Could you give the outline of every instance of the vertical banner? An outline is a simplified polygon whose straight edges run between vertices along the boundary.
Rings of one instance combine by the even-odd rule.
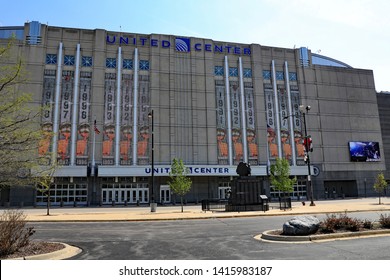
[[[138,138],[137,148],[138,164],[145,165],[149,164],[149,141],[151,134],[149,123],[149,119],[148,115],[151,111],[150,106],[149,79],[149,76],[144,75],[140,75],[139,78],[138,104],[139,108],[138,123],[139,133]]]
[[[79,105],[78,122],[77,129],[76,156],[76,165],[88,165],[88,145],[90,137],[91,129],[90,125],[91,121],[90,114],[91,85],[92,72],[80,72],[80,83]]]
[[[219,165],[228,165],[228,145],[226,135],[227,135],[226,124],[226,110],[225,91],[225,87],[224,82],[220,80],[216,80],[215,83],[216,98],[217,112],[217,140],[218,162]]]
[[[132,161],[132,134],[133,126],[132,127],[133,120],[133,116],[132,118],[133,112],[132,108],[133,100],[133,76],[125,73],[122,77],[122,100],[121,104],[122,108],[121,121],[120,158],[120,165],[131,165]]]
[[[42,101],[43,113],[41,119],[41,123],[42,137],[39,143],[38,152],[40,159],[40,165],[50,165],[50,154],[52,151],[52,143],[53,121],[54,100],[55,92],[55,82],[56,70],[44,70],[43,92]]]
[[[291,116],[289,116],[288,105],[288,97],[286,89],[282,85],[278,85],[278,91],[277,89],[278,95],[279,104],[280,122],[280,129],[281,137],[282,149],[283,157],[288,160],[291,160],[292,154],[292,153],[289,129],[289,122],[288,118]]]
[[[290,86],[290,90],[292,105],[292,110],[294,130],[294,140],[296,147],[296,155],[297,159],[299,159],[303,160],[305,153],[304,151],[303,138],[301,117],[299,109],[300,102],[299,95],[299,90],[297,86]]]
[[[267,140],[268,144],[269,156],[270,159],[274,159],[278,157],[278,156],[277,133],[275,129],[275,113],[273,92],[273,88],[271,84],[266,84],[265,82],[264,87],[265,102],[266,110],[267,132]]]
[[[238,165],[243,159],[243,149],[242,138],[241,125],[240,102],[240,94],[239,89],[238,82],[230,82],[230,90],[232,118],[232,132],[233,154],[233,164]]]
[[[255,125],[255,115],[253,89],[253,84],[245,81],[244,86],[245,103],[246,109],[246,123],[247,135],[248,151],[249,155],[248,157],[248,161],[250,165],[258,165],[258,150]]]
[[[58,138],[57,161],[59,165],[69,165],[70,161],[70,148],[71,124],[71,108],[73,92],[74,75],[74,71],[62,71],[62,87],[61,91],[60,112],[59,133]]]
[[[105,85],[104,108],[104,113],[103,134],[102,157],[102,165],[114,165],[114,155],[115,123],[115,104],[116,80],[116,73],[105,73]]]

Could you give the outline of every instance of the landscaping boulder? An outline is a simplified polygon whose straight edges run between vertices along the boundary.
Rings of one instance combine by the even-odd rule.
[[[312,216],[298,216],[300,217],[295,217],[283,224],[283,234],[286,235],[308,235],[316,233],[318,231],[320,224],[320,222],[316,217]]]

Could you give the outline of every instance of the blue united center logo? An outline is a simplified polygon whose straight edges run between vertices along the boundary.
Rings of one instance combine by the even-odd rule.
[[[176,51],[183,52],[190,52],[190,39],[188,38],[183,38],[177,37],[175,40],[175,47]]]

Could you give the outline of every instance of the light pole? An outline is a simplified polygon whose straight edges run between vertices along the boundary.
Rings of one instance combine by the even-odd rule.
[[[151,152],[151,156],[152,160],[151,165],[151,204],[150,202],[151,208],[151,212],[155,212],[156,210],[156,204],[154,200],[154,113],[153,109],[150,113],[149,111],[148,117],[151,121],[151,143],[152,147]]]
[[[311,108],[309,105],[305,107],[303,106],[305,105],[300,105],[299,108],[303,116],[303,120],[305,133],[305,140],[304,142],[306,154],[306,160],[308,168],[308,175],[307,179],[308,183],[308,187],[310,188],[310,197],[311,201],[310,206],[315,206],[315,204],[313,198],[313,187],[311,179],[310,157],[309,153],[310,151],[310,145],[309,140],[310,136],[307,133],[306,118],[305,109],[307,114],[308,112]]]

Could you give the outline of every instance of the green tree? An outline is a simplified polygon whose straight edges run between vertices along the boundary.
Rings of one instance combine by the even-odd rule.
[[[385,179],[383,172],[381,172],[377,174],[376,181],[375,180],[374,187],[373,185],[375,191],[378,192],[379,196],[379,204],[383,204],[381,202],[381,195],[387,187],[388,185],[387,181]]]
[[[58,165],[53,164],[49,166],[42,166],[34,168],[32,174],[33,172],[32,180],[38,192],[40,192],[44,195],[46,196],[47,200],[46,205],[47,215],[50,215],[51,197],[51,195],[50,190],[54,183],[54,175],[56,171],[59,167]]]
[[[270,168],[270,178],[271,186],[272,184],[275,188],[275,189],[283,193],[283,197],[287,194],[293,192],[293,186],[296,182],[297,181],[296,177],[292,178],[291,179],[290,172],[290,166],[288,160],[283,158],[284,159],[277,158],[275,164],[272,164]]]
[[[183,212],[183,197],[190,191],[192,183],[192,181],[188,176],[188,169],[184,164],[182,160],[174,158],[171,166],[171,170],[169,174],[169,179],[168,183],[172,192],[180,196],[181,198],[181,212]]]
[[[11,38],[6,45],[0,45],[0,186],[5,187],[10,187],[14,185],[24,185],[28,182],[27,177],[29,177],[31,168],[37,164],[37,152],[39,139],[41,138],[41,131],[37,129],[39,112],[38,107],[32,105],[32,95],[22,92],[27,80],[25,77],[24,68],[20,56],[16,55],[15,39]]]

